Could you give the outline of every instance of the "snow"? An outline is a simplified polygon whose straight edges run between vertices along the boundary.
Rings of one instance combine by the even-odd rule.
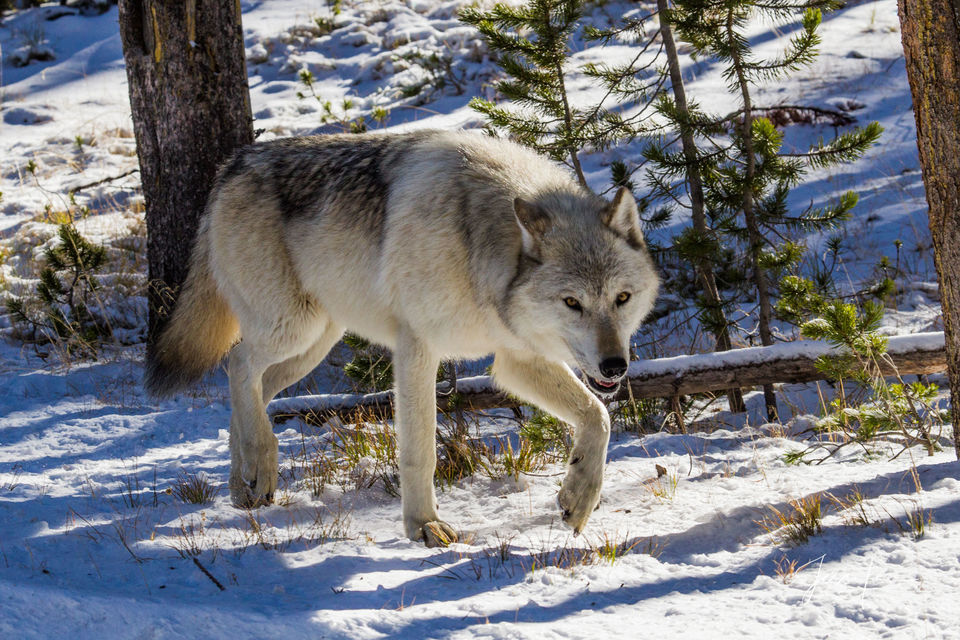
[[[69,189],[126,173],[137,166],[115,7],[100,16],[42,17],[60,8],[50,5],[5,16],[0,31],[4,61],[0,86],[0,279],[14,294],[33,287],[37,262],[55,232],[52,215],[76,215],[79,230],[111,251],[108,305],[128,321],[127,334],[94,362],[39,354],[9,337],[0,344],[0,631],[9,638],[401,638],[760,637],[957,638],[956,594],[960,588],[960,466],[951,451],[864,456],[849,448],[820,465],[788,465],[783,454],[803,448],[829,385],[784,385],[784,425],[763,423],[761,397],[750,393],[746,418],[707,405],[686,434],[613,432],[601,506],[577,539],[561,523],[555,495],[564,468],[556,463],[533,475],[493,477],[480,473],[438,490],[441,514],[466,534],[466,541],[438,551],[404,539],[395,495],[341,477],[316,496],[289,477],[331,433],[294,419],[277,425],[284,474],[278,504],[248,513],[231,507],[227,493],[229,405],[225,374],[218,370],[193,391],[161,403],[146,398],[141,387],[145,236],[136,173],[67,196]],[[368,116],[375,105],[390,108],[387,129],[474,127],[482,124],[466,104],[472,95],[490,95],[495,70],[481,40],[454,18],[459,3],[439,0],[347,2],[338,17],[320,0],[265,0],[242,3],[253,110],[263,138],[331,130],[313,97],[298,99],[300,69],[313,72],[317,94],[334,102],[354,100],[348,117]],[[853,286],[872,273],[881,255],[895,257],[894,239],[905,243],[900,258],[904,293],[884,319],[891,350],[941,347],[942,330],[910,101],[893,0],[854,3],[824,18],[822,55],[809,72],[758,92],[757,104],[863,105],[852,112],[861,124],[878,119],[886,130],[881,144],[857,164],[812,174],[791,194],[793,206],[820,205],[851,187],[861,194],[843,256],[843,277]],[[822,533],[797,547],[779,543],[757,523],[796,498],[819,494],[843,498],[860,491],[868,525],[856,524],[854,510],[827,506]],[[422,66],[401,57],[416,50],[451,54],[465,87],[404,96],[403,89],[428,77]],[[677,358],[634,363],[630,373],[655,367],[701,366],[704,339],[658,325],[647,331],[668,334],[659,354]],[[687,59],[688,93],[717,112],[732,109],[717,68]],[[168,493],[181,475],[201,472],[220,492],[210,504],[191,505]],[[335,404],[351,397],[336,368],[331,364],[299,387]],[[611,160],[636,158],[639,143],[585,157],[587,175],[597,188],[606,188]],[[615,562],[571,563],[564,560],[606,539],[636,545]],[[478,439],[517,433],[509,413],[492,412],[470,424]],[[780,46],[793,27],[756,24],[752,34],[760,54]],[[16,67],[9,59],[32,39],[55,56]],[[801,149],[831,128],[788,127],[787,146]],[[632,9],[635,3],[605,2],[590,11],[595,24]],[[332,34],[314,36],[305,31],[320,16],[339,26]],[[922,537],[913,536],[909,515],[933,516]],[[459,381],[462,388],[485,388],[490,379],[479,375]],[[783,354],[812,353],[808,344],[774,346]],[[721,356],[745,361],[761,351],[746,349]],[[286,410],[304,399],[275,400],[272,411]],[[571,99],[586,100],[591,89],[578,83]],[[777,571],[793,562],[802,569],[784,579]],[[220,590],[193,558],[225,588]]]

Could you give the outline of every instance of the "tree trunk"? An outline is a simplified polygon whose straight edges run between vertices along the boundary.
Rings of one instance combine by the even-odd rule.
[[[680,131],[682,148],[687,165],[685,170],[691,202],[692,227],[705,238],[709,232],[706,218],[702,179],[697,161],[697,148],[692,131],[687,127]],[[672,90],[677,108],[682,113],[688,116],[688,109],[678,54],[667,14],[668,8],[668,0],[657,0],[661,36],[667,58]],[[731,349],[732,345],[722,308],[722,303],[716,283],[711,260],[705,259],[695,266],[704,289],[704,296],[710,306],[709,312],[717,315],[713,323],[716,327],[722,325],[715,333],[715,351],[726,351]],[[734,387],[726,391],[730,412],[739,413],[746,411],[741,389]]]
[[[907,73],[912,92],[920,157],[929,210],[929,220],[940,287],[951,395],[951,410],[956,454],[960,460],[960,153],[960,6],[960,0],[898,0]]]
[[[216,169],[236,148],[253,142],[252,118],[248,90],[239,1],[195,0],[120,0],[119,19],[146,211],[150,287],[148,295],[150,314],[148,342],[152,344],[187,273],[190,250]]]
[[[756,169],[756,156],[753,144],[752,123],[752,102],[748,84],[743,68],[742,51],[737,44],[736,35],[733,28],[733,8],[728,8],[726,27],[729,45],[733,51],[732,62],[740,89],[743,105],[743,110],[741,134],[743,141],[743,156],[745,157],[743,202],[742,206],[745,223],[748,233],[754,283],[757,291],[759,306],[758,326],[762,345],[769,346],[773,344],[771,328],[772,308],[767,277],[760,264],[760,257],[764,244],[754,209],[754,181]],[[775,422],[779,419],[775,392],[772,384],[763,384],[763,390],[768,422]]]

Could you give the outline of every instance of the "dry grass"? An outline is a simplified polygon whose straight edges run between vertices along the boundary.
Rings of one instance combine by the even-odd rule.
[[[379,483],[389,495],[399,497],[399,490],[396,436],[391,426],[382,421],[375,420],[365,421],[358,420],[353,426],[339,426],[330,422],[330,436],[328,440],[330,460],[338,472],[334,477],[340,479],[342,488],[345,492],[351,484],[356,490],[370,488]]]
[[[489,477],[494,478],[511,477],[518,481],[521,474],[528,475],[542,471],[550,461],[550,454],[539,449],[528,440],[521,437],[515,449],[509,436],[498,436],[493,439],[494,444],[488,457],[488,462],[485,469]]]
[[[371,413],[360,416],[347,425],[332,420],[324,424],[324,432],[301,424],[301,447],[290,455],[280,477],[291,491],[306,490],[314,497],[322,496],[328,485],[335,485],[344,491],[380,487],[391,496],[399,497],[399,486],[396,437],[392,425]],[[440,422],[437,433],[437,465],[434,482],[442,489],[474,475],[482,474],[494,479],[538,473],[551,463],[562,459],[565,445],[560,441],[547,447],[539,446],[528,437],[509,435],[480,436],[479,416],[471,415],[468,420]]]
[[[192,519],[185,523],[182,517],[179,523],[179,531],[175,533],[172,541],[169,545],[183,558],[187,558],[199,556],[204,551],[205,522],[206,518],[205,513],[201,512],[201,518],[197,523]]]
[[[539,549],[532,550],[529,554],[529,570],[533,571],[550,567],[561,569],[573,569],[577,567],[605,563],[612,564],[629,554],[639,552],[657,558],[663,551],[661,544],[654,538],[643,539],[624,534],[605,532],[592,539],[587,539],[585,546],[579,547],[570,546],[566,543],[558,548],[542,542]]]
[[[843,497],[839,497],[832,494],[825,494],[825,496],[834,507],[838,510],[845,525],[855,527],[864,527],[878,524],[879,520],[871,517],[868,513],[865,498],[857,486],[850,493]]]
[[[481,440],[470,437],[466,428],[455,425],[449,425],[438,429],[437,436],[438,443],[437,466],[435,479],[441,487],[451,485],[480,471],[489,471],[489,461],[493,455],[492,449]]]
[[[910,535],[916,542],[924,537],[928,526],[933,523],[933,511],[929,509],[925,509],[919,499],[912,499],[909,507],[900,504],[904,511],[904,520],[902,523],[899,518],[895,516],[885,509],[884,510],[888,515],[891,521],[903,535]]]
[[[603,533],[592,539],[578,539],[586,544],[573,545],[570,537],[559,543],[549,534],[524,546],[515,544],[515,534],[504,536],[496,531],[493,543],[484,546],[478,550],[465,551],[449,550],[457,562],[451,566],[432,559],[424,560],[425,564],[444,568],[441,577],[461,580],[471,578],[478,581],[484,579],[494,580],[504,575],[510,578],[527,573],[551,568],[574,572],[579,567],[616,562],[626,555],[640,553],[656,558],[662,553],[663,547],[656,538],[637,538],[626,535]]]
[[[212,503],[220,491],[220,487],[213,484],[207,475],[202,473],[186,473],[180,472],[172,488],[172,494],[184,503],[197,504],[207,504]]]
[[[159,503],[159,494],[157,490],[157,470],[154,466],[152,482],[147,486],[141,476],[141,472],[136,459],[132,459],[130,468],[125,471],[120,479],[121,487],[119,493],[120,500],[123,506],[129,509],[138,509],[143,506],[157,507]],[[95,490],[92,480],[88,478],[87,485],[92,497],[96,497]]]
[[[350,514],[339,501],[334,507],[320,507],[310,510],[289,510],[269,513],[254,509],[243,511],[240,517],[222,521],[217,517],[209,521],[204,510],[197,515],[181,516],[167,544],[184,559],[210,553],[214,558],[225,551],[232,551],[237,557],[252,549],[281,553],[285,553],[293,547],[305,549],[350,537]]]
[[[918,502],[912,510],[907,511],[905,519],[914,540],[921,540],[925,535],[927,526],[933,523],[933,512],[922,507]]]
[[[671,501],[675,498],[679,481],[679,476],[674,471],[673,473],[667,472],[660,474],[658,468],[658,476],[643,484],[651,493],[655,497],[661,502],[667,502]]]
[[[801,565],[795,560],[790,560],[785,554],[778,560],[774,560],[774,572],[783,584],[789,584],[803,570],[821,558],[811,560]]]
[[[641,542],[641,538],[629,538],[629,536],[620,537],[615,534],[612,535],[604,532],[592,547],[598,561],[603,561],[612,564],[625,555],[634,551]],[[648,544],[652,544],[652,539]]]
[[[342,503],[338,502],[335,509],[321,507],[312,511],[304,521],[298,520],[298,513],[288,511],[284,516],[288,520],[279,527],[270,522],[263,513],[256,510],[249,510],[244,513],[243,528],[240,533],[238,544],[234,549],[236,554],[242,554],[250,547],[258,547],[266,551],[286,552],[293,544],[305,548],[349,538],[350,512],[343,508]]]
[[[23,472],[23,468],[20,463],[16,463],[12,467],[9,473],[0,474],[0,490],[7,491],[12,491],[21,485],[21,476]]]
[[[799,545],[808,542],[809,538],[822,532],[822,525],[823,511],[821,505],[821,497],[818,493],[804,498],[795,499],[789,502],[789,509],[785,512],[770,505],[769,509],[770,513],[757,523],[772,540],[779,544],[786,544]]]
[[[329,484],[333,483],[337,472],[336,466],[332,463],[320,444],[315,440],[311,438],[310,451],[307,450],[306,438],[301,438],[301,450],[289,457],[288,466],[280,470],[280,478],[287,486],[308,491],[313,499],[321,497]]]

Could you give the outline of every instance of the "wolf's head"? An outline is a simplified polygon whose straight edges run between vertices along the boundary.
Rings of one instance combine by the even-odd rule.
[[[612,202],[579,193],[560,192],[541,194],[532,199],[516,198],[514,208],[522,239],[523,263],[508,302],[508,314],[513,329],[539,352],[550,358],[564,361],[580,369],[588,386],[599,395],[614,395],[627,369],[630,339],[652,307],[658,288],[658,279],[641,233],[637,205],[629,190],[621,187]]]

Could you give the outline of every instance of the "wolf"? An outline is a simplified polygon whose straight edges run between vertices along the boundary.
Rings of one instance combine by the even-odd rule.
[[[238,151],[218,172],[192,250],[187,279],[166,325],[147,355],[145,386],[155,397],[169,396],[195,382],[227,354],[231,403],[229,487],[234,504],[253,505],[271,501],[278,479],[278,443],[265,409],[273,396],[315,369],[346,329],[394,351],[395,409],[404,534],[432,546],[457,540],[456,530],[440,518],[434,490],[436,417],[435,376],[440,360],[494,356],[492,378],[506,391],[549,412],[574,428],[574,442],[558,499],[564,521],[579,534],[599,502],[611,422],[601,397],[615,395],[628,368],[629,340],[653,305],[659,282],[642,234],[636,202],[629,189],[621,188],[610,203],[577,184],[566,169],[518,144],[468,132],[423,131],[404,134],[349,134],[286,138],[252,145]]]

